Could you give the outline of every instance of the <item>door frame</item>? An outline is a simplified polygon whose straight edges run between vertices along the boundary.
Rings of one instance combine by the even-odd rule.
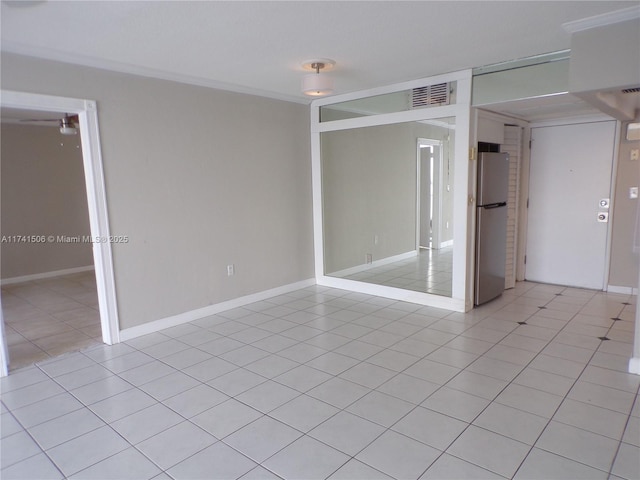
[[[0,377],[8,376],[8,367],[9,361],[8,348],[6,338],[3,315],[1,293],[0,296]]]
[[[525,225],[524,229],[525,235],[528,231],[528,218],[529,186],[531,163],[531,142],[532,130],[535,128],[574,125],[598,122],[615,121],[614,143],[609,190],[610,200],[609,213],[613,212],[615,201],[615,190],[617,175],[619,150],[621,131],[621,121],[604,114],[572,118],[567,118],[538,122],[531,122],[525,129],[526,136],[529,141],[528,155],[526,155],[526,165],[523,163],[523,174],[521,178],[521,185],[526,194],[526,201],[523,206],[526,212],[524,218],[521,219]],[[613,227],[613,219],[610,215],[609,222],[607,222],[605,250],[604,254],[603,291],[608,291],[611,255],[611,242]],[[523,237],[523,249],[522,280],[525,280],[526,270],[526,255],[528,239],[528,234]]]
[[[111,243],[108,241],[110,234],[104,177],[98,123],[96,102],[91,100],[55,96],[3,90],[0,93],[0,106],[13,109],[61,112],[78,115],[89,214],[91,237],[99,240],[92,243],[103,342],[109,345],[120,342],[120,335]],[[2,358],[3,365],[0,365],[0,374],[6,370],[6,358]],[[1,341],[5,341],[3,327]]]
[[[422,186],[421,177],[421,145],[425,145],[438,147],[438,159],[436,160],[434,155],[434,163],[438,160],[438,178],[434,180],[434,186],[437,183],[438,192],[441,196],[443,184],[443,147],[443,143],[441,140],[422,138],[418,138],[416,148],[417,165],[416,208],[416,251],[419,251],[421,247],[420,243],[420,231],[422,220],[420,205],[421,203],[421,190]],[[434,208],[437,225],[434,230],[438,233],[432,237],[432,245],[437,245],[433,249],[440,249],[440,234],[442,226],[442,204],[441,199],[434,194],[432,198],[436,199]]]

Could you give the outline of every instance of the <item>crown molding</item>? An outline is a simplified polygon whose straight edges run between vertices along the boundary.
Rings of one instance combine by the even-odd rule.
[[[2,52],[14,54],[98,69],[115,72],[197,86],[250,95],[306,105],[310,105],[310,99],[242,86],[200,77],[196,77],[178,73],[169,72],[141,66],[79,55],[54,50],[35,47],[9,42],[2,42]]]
[[[572,21],[562,24],[562,27],[569,33],[574,34],[574,33],[590,29],[640,18],[640,5],[631,7],[578,20]]]

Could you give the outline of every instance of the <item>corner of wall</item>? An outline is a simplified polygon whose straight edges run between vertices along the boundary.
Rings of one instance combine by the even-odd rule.
[[[628,369],[629,373],[640,375],[640,357],[632,357],[629,361],[629,367]]]

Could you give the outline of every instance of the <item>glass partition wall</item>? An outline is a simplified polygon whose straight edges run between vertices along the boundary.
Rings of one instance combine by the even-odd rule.
[[[375,90],[317,100],[312,103],[312,143],[316,279],[319,284],[459,311],[468,311],[472,306],[469,265],[472,254],[469,224],[472,220],[468,198],[474,178],[470,178],[469,143],[471,72],[465,71],[405,83]]]

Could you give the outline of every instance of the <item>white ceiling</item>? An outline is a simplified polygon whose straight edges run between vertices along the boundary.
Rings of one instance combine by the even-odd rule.
[[[549,120],[571,117],[580,117],[597,115],[601,115],[601,112],[585,101],[569,93],[561,93],[553,95],[521,99],[502,102],[480,107],[483,109],[532,122],[551,121]]]
[[[222,1],[65,1],[3,2],[1,6],[1,48],[5,51],[251,93],[300,102],[310,101],[300,93],[301,63],[309,58],[328,57],[338,62],[332,73],[336,82],[336,93],[343,93],[570,48],[570,35],[562,27],[563,23],[638,5],[637,1]]]

